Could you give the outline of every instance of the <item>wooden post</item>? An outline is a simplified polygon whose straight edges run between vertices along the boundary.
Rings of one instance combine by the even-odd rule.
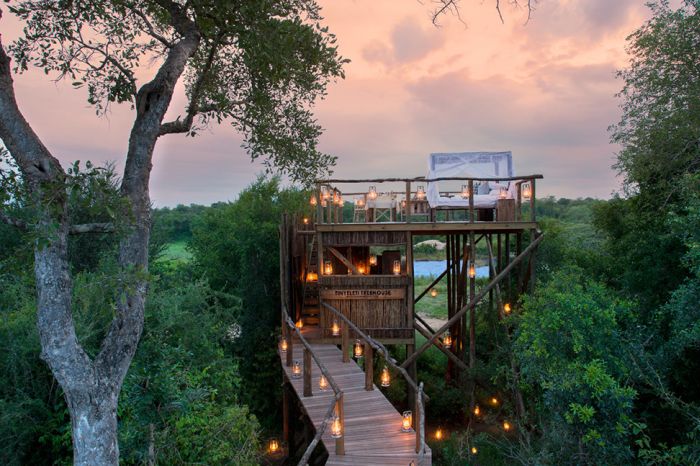
[[[293,335],[295,335],[290,331],[289,330],[288,346],[286,356],[286,363],[287,367],[291,367],[293,363],[294,341]]]
[[[344,420],[344,400],[343,393],[340,393],[338,399],[336,403],[336,415],[339,419],[341,424],[342,432],[342,436],[336,439],[336,443],[335,447],[336,451],[336,455],[340,456],[345,455],[344,441],[346,428]]]
[[[473,223],[475,221],[474,216],[475,218],[474,207],[474,185],[473,180],[470,179],[469,182],[469,211],[470,223]]]
[[[408,374],[415,383],[417,377],[416,362],[414,361],[408,365],[407,370]],[[408,401],[408,406],[412,406],[415,405],[415,393],[409,385],[407,389],[408,391],[407,395]],[[406,351],[407,359],[413,355],[415,351],[415,344],[406,344]]]
[[[421,428],[423,423],[421,418],[420,402],[420,395],[418,391],[414,391],[415,402],[414,407],[413,423],[414,425],[416,444],[416,453],[420,453],[420,448],[421,444],[420,440],[421,434]]]
[[[365,390],[369,391],[373,390],[373,374],[374,370],[373,365],[374,360],[373,349],[369,342],[365,342],[364,346],[365,370]]]
[[[349,352],[349,326],[345,322],[341,322],[341,330],[342,336],[341,340],[342,358],[343,363],[347,363],[350,361]]]
[[[405,218],[406,216],[405,220],[406,224],[411,222],[410,218],[411,204],[411,182],[407,180],[406,185],[406,195]]]
[[[317,183],[316,188],[317,203],[316,207],[317,213],[317,218],[316,220],[318,224],[323,224],[324,222],[323,215],[322,200],[322,196],[321,185]]]
[[[469,359],[469,365],[470,369],[473,369],[475,365],[475,327],[476,323],[475,312],[475,305],[472,305],[470,312],[470,336]],[[470,256],[472,264],[475,266],[475,256],[476,252],[474,240],[475,240],[473,231],[469,232],[470,248]],[[475,287],[476,277],[472,278],[470,276],[469,287],[469,297],[470,301],[473,301],[475,296]]]
[[[531,214],[531,221],[534,222],[536,221],[535,202],[535,180],[534,178],[530,180],[531,188],[530,204]]]
[[[290,439],[290,432],[289,425],[290,417],[289,408],[290,396],[289,391],[288,384],[286,380],[286,376],[283,375],[283,391],[282,395],[283,423],[283,440],[288,443]]]
[[[303,396],[308,397],[312,396],[312,359],[311,352],[306,348],[304,348],[303,359]]]

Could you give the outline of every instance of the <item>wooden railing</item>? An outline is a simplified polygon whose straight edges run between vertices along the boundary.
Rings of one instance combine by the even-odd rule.
[[[416,415],[412,418],[416,435],[416,452],[419,456],[419,465],[423,464],[425,452],[425,427],[424,402],[426,397],[423,391],[423,383],[416,384],[405,369],[397,364],[396,360],[392,358],[388,351],[383,345],[366,334],[361,330],[343,314],[328,303],[321,301],[319,303],[340,319],[341,346],[343,355],[343,362],[349,362],[350,347],[349,334],[351,328],[364,343],[365,373],[365,390],[373,390],[373,360],[374,350],[378,350],[388,365],[403,376],[407,383],[415,391]]]
[[[535,188],[536,180],[544,177],[539,174],[522,176],[478,178],[469,177],[407,178],[357,179],[339,179],[317,180],[316,185],[315,195],[317,200],[316,213],[316,223],[323,224],[342,223],[342,205],[333,204],[334,197],[342,193],[332,184],[354,184],[405,183],[405,191],[398,192],[390,191],[394,194],[404,195],[405,206],[403,223],[411,223],[411,204],[416,202],[415,197],[416,192],[411,188],[414,183],[425,183],[445,181],[462,181],[468,186],[469,194],[468,214],[470,223],[476,220],[474,201],[474,182],[514,182],[517,190],[516,200],[516,221],[520,221],[522,202],[524,198],[522,190],[525,183],[529,184],[530,192],[529,198],[524,199],[529,202],[530,212],[530,221],[534,222],[536,218],[535,213]],[[322,204],[323,192],[330,193],[325,208]],[[349,193],[346,195],[361,194],[366,193]]]
[[[312,396],[311,363],[312,358],[334,392],[334,396],[329,406],[325,416],[312,440],[299,461],[297,466],[303,466],[307,464],[311,455],[319,442],[326,428],[327,424],[337,416],[340,422],[342,435],[336,439],[335,450],[336,455],[345,455],[344,436],[344,419],[343,392],[332,377],[320,358],[314,353],[310,345],[293,322],[288,313],[287,309],[283,309],[285,321],[283,336],[287,339],[286,366],[292,366],[294,357],[294,340],[291,336],[290,330],[294,332],[304,348],[303,357],[303,393],[304,397]]]

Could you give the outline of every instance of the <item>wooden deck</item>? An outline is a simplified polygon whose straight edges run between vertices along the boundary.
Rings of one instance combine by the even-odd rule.
[[[470,222],[466,221],[443,221],[439,222],[388,222],[366,223],[335,223],[315,224],[314,229],[300,230],[300,234],[312,234],[316,232],[355,232],[374,231],[397,232],[411,232],[417,235],[444,234],[448,233],[473,231],[482,233],[489,232],[497,233],[518,232],[537,228],[538,224],[532,221],[513,221],[509,222],[487,221]]]
[[[329,427],[324,433],[322,440],[330,454],[326,466],[362,465],[367,466],[408,466],[412,460],[418,464],[418,456],[415,452],[416,442],[415,433],[404,433],[400,430],[401,416],[376,386],[370,391],[365,391],[365,376],[363,370],[353,361],[342,363],[342,353],[336,346],[328,344],[311,344],[312,350],[321,360],[344,394],[345,437],[345,455],[339,456],[335,454],[335,440],[330,436]],[[303,397],[302,379],[292,379],[291,368],[285,365],[285,356],[281,355],[282,365],[289,380],[315,428],[318,428],[326,413],[333,395],[332,391],[321,392],[318,388],[318,382],[320,371],[316,364],[312,364],[312,375],[313,397]],[[426,446],[426,454],[423,461],[424,466],[432,465],[430,449]],[[301,359],[300,345],[295,344],[295,359]]]

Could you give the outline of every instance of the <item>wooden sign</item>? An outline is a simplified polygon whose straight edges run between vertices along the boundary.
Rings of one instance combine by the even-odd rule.
[[[405,289],[401,288],[396,289],[323,289],[320,291],[321,299],[326,300],[381,300],[404,299],[405,295]]]

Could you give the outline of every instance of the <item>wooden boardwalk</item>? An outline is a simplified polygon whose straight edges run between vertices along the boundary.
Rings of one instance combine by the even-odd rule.
[[[414,432],[406,433],[401,432],[401,415],[376,386],[370,391],[365,391],[365,375],[362,369],[353,361],[343,364],[341,351],[335,346],[330,344],[311,344],[312,350],[321,360],[344,394],[345,437],[345,455],[340,456],[335,454],[335,441],[330,435],[330,425],[326,429],[321,440],[330,454],[326,466],[345,466],[349,465],[376,466],[407,466],[413,461],[418,465],[418,456],[415,452],[416,437]],[[284,354],[282,357],[282,365],[289,380],[316,430],[323,420],[333,396],[332,390],[321,392],[318,387],[320,371],[316,364],[312,363],[312,378],[313,396],[304,398],[302,380],[291,378],[291,367],[286,367]],[[423,462],[424,466],[431,465],[431,450],[426,446],[426,452]],[[295,344],[295,359],[301,359],[301,344]]]

